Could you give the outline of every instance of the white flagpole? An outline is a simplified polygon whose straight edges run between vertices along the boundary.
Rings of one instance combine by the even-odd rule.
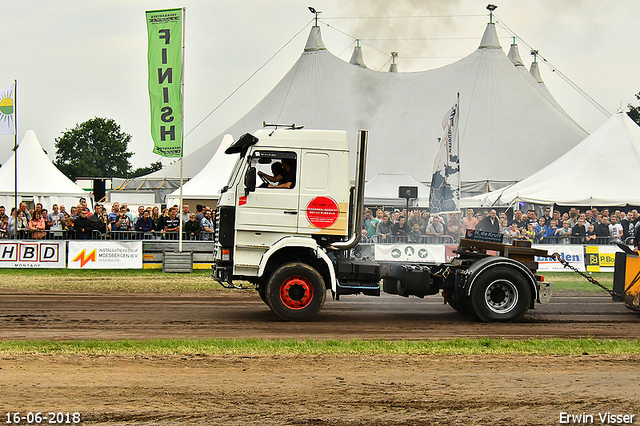
[[[184,65],[185,49],[185,38],[186,16],[186,7],[183,7],[182,12],[182,51],[181,94],[182,98],[181,107],[181,142],[180,165],[180,186],[179,197],[180,201],[179,206],[179,252],[183,252],[183,223],[182,218],[183,196],[183,167],[184,145],[184,73],[185,69]]]
[[[463,224],[462,220],[463,218],[462,209],[460,205],[461,191],[461,173],[460,166],[461,162],[460,155],[460,128],[456,129],[458,137],[458,154],[457,152],[458,158],[458,207],[459,213],[458,222],[458,243],[460,242],[461,236],[461,229]],[[459,127],[460,119],[460,109],[459,92],[457,92],[457,124]]]
[[[17,126],[17,78],[14,82],[14,98],[13,102],[14,112],[14,181],[15,185],[14,192],[15,216],[14,223],[14,233],[16,230],[16,225],[15,220],[17,219],[18,205],[18,173],[17,150],[18,145],[17,142],[18,129]]]

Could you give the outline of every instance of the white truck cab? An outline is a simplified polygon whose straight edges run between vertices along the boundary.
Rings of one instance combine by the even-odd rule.
[[[226,154],[238,155],[237,162],[227,185],[223,190],[218,203],[216,219],[216,240],[214,276],[219,282],[230,283],[234,280],[245,280],[256,284],[260,295],[267,301],[269,277],[288,263],[294,274],[311,276],[285,285],[287,295],[276,298],[285,305],[287,319],[306,319],[317,312],[315,308],[307,310],[309,303],[315,302],[321,309],[327,287],[336,290],[336,275],[327,249],[349,237],[350,172],[347,134],[343,131],[298,129],[293,127],[282,129],[262,129],[242,136],[227,149]],[[319,277],[321,281],[314,290],[312,285]],[[266,302],[281,316],[286,316],[271,306],[271,302]],[[317,294],[322,293],[321,304]],[[304,271],[300,272],[300,265],[304,265]],[[278,288],[278,294],[285,290]]]

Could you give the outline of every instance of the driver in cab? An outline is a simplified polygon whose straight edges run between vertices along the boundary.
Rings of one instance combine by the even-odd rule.
[[[282,162],[274,162],[271,167],[273,175],[273,177],[261,171],[257,173],[262,177],[273,183],[268,184],[268,187],[273,188],[289,188],[293,187],[295,176],[295,162],[290,159],[283,159]]]

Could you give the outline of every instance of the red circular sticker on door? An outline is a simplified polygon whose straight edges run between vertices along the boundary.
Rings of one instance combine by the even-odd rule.
[[[317,197],[312,199],[307,206],[307,213],[306,211],[307,218],[312,225],[321,228],[331,227],[337,220],[339,213],[339,209],[337,204],[333,199],[326,197]]]

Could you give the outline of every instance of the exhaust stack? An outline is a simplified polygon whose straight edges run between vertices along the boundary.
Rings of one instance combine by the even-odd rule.
[[[351,213],[351,229],[349,230],[350,236],[346,241],[336,242],[328,246],[327,249],[337,251],[348,250],[357,245],[360,239],[361,235],[360,231],[362,227],[362,213],[364,206],[364,194],[368,135],[368,131],[364,130],[358,130],[358,139],[356,159],[356,167],[354,200],[354,204]]]

